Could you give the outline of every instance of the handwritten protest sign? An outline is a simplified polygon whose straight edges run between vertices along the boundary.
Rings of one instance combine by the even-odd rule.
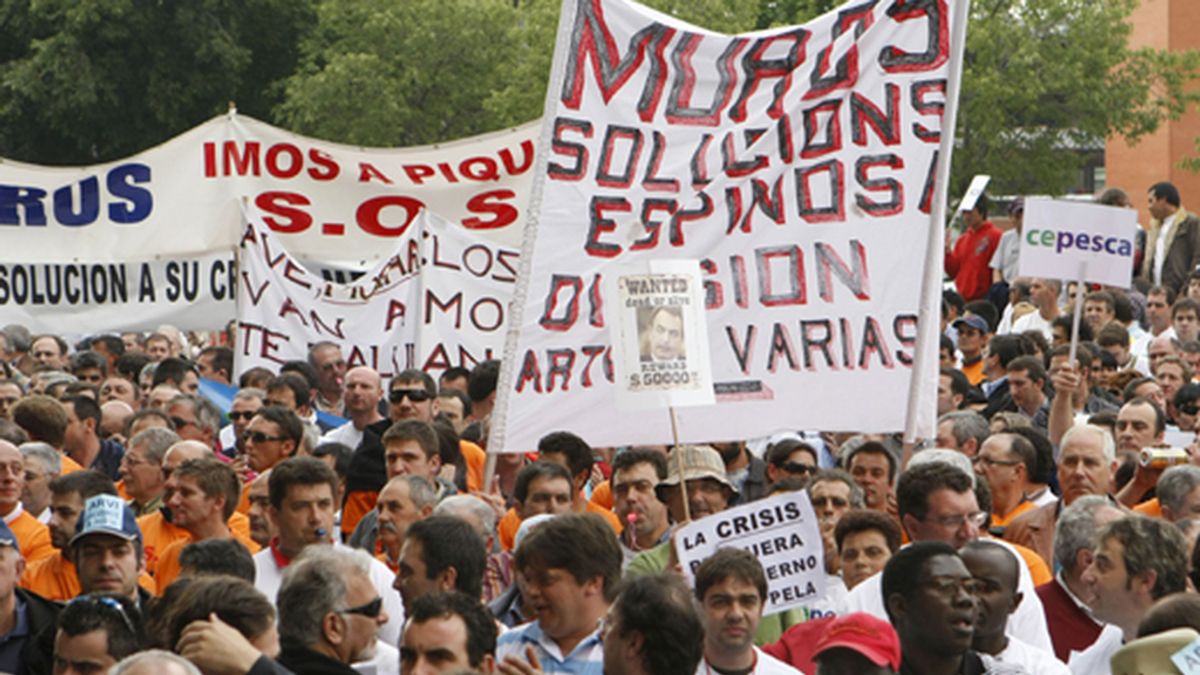
[[[97,329],[149,329],[165,322],[187,329],[218,329],[235,315],[234,291],[221,283],[241,236],[243,199],[262,213],[262,221],[295,258],[312,266],[335,265],[362,273],[388,255],[425,208],[492,244],[515,249],[519,244],[531,179],[536,125],[432,146],[394,149],[357,148],[299,136],[243,116],[232,114],[219,116],[155,148],[116,162],[83,167],[48,167],[0,161],[0,219],[6,245],[0,256],[0,312],[38,332],[91,332]],[[143,293],[143,279],[168,292],[176,284],[181,295]]]
[[[817,603],[824,596],[826,579],[823,548],[817,519],[806,491],[786,493],[729,509],[687,524],[677,530],[673,538],[676,551],[688,582],[694,586],[695,569],[721,547],[734,547],[749,551],[761,562],[768,582],[768,590],[764,605],[764,614]]]
[[[608,290],[608,296],[618,298],[613,313],[614,344],[618,406],[627,409],[640,409],[709,404],[714,403],[707,329],[704,319],[699,267],[696,261],[652,261],[642,269],[630,269],[612,276],[616,288]]]
[[[1125,288],[1130,287],[1134,264],[1137,210],[1087,203],[1055,200],[1044,198],[1031,198],[1026,201],[1019,257],[1019,268],[1021,276],[1087,281]]]
[[[742,439],[797,428],[851,428],[871,432],[903,429],[917,343],[920,307],[936,306],[936,284],[923,284],[925,264],[941,265],[930,240],[934,191],[945,112],[956,104],[947,94],[952,25],[966,20],[962,3],[877,2],[846,5],[803,26],[733,37],[711,33],[623,0],[566,0],[563,6],[518,285],[514,300],[489,451],[527,452],[551,429],[571,430],[597,446],[671,442],[670,432],[652,411],[619,412],[613,407],[614,365],[607,323],[615,301],[602,291],[615,268],[652,259],[701,259],[718,412],[708,405],[680,410],[682,442]],[[933,341],[927,341],[928,363],[936,363]],[[934,419],[930,397],[921,418]]]

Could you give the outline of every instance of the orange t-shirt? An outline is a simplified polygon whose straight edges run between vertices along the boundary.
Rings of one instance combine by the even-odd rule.
[[[35,561],[52,556],[56,550],[52,544],[48,528],[45,524],[40,522],[26,511],[22,511],[8,526],[17,539],[21,553],[27,565]]]
[[[378,497],[378,491],[356,491],[347,494],[342,511],[341,528],[345,539],[349,539],[359,521],[374,508]]]
[[[1161,504],[1158,497],[1141,503],[1133,507],[1133,511],[1142,515],[1155,518],[1163,518]]]
[[[593,490],[590,502],[610,511],[614,508],[614,496],[610,480],[603,480]]]
[[[497,529],[501,545],[505,551],[511,551],[515,543],[515,537],[523,519],[517,513],[514,508],[510,508],[498,524]],[[622,530],[621,522],[613,512],[589,501],[585,503],[585,511],[589,513],[595,513],[603,517],[619,536]]]
[[[159,590],[165,590],[178,576],[181,570],[179,562],[179,557],[184,547],[192,543],[190,535],[188,539],[174,542],[161,552],[159,556],[155,580]],[[240,536],[231,530],[234,539],[243,545],[252,555],[262,549],[257,543],[247,537]]]
[[[1006,515],[1002,516],[992,513],[991,527],[996,527],[1003,528],[1010,524],[1014,519],[1022,514],[1037,508],[1035,503],[1030,501],[1024,501]]]
[[[78,596],[82,591],[73,563],[56,550],[53,555],[34,562],[27,567],[20,581],[20,586],[45,598],[57,601],[67,601]],[[152,593],[156,592],[156,584],[152,577],[144,572],[139,576],[139,585]]]
[[[235,513],[244,515],[249,513],[250,505],[249,494],[250,486],[250,482],[243,485],[240,495],[238,505],[236,506]]]
[[[486,462],[486,452],[478,445],[470,441],[460,440],[460,451],[463,456],[467,471],[466,482],[468,491],[476,491],[481,490],[484,483],[484,474]]]
[[[156,512],[137,519],[139,527],[142,532],[146,571],[152,575],[156,573],[159,556],[173,543],[190,538],[188,532],[165,520],[161,512]]]
[[[965,365],[960,368],[961,372],[965,375],[970,384],[977,387],[985,378],[984,367],[984,360],[982,359],[971,365]]]
[[[83,470],[83,467],[65,453],[60,453],[61,469],[60,475],[67,475],[67,474]]]

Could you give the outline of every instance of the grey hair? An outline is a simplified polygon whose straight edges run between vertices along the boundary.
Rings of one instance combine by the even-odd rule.
[[[301,418],[301,423],[303,432],[301,438],[301,447],[303,451],[301,454],[311,455],[321,442],[321,432],[318,426],[314,423],[308,420]]]
[[[447,515],[454,516],[466,512],[473,513],[480,523],[483,530],[480,534],[486,542],[488,536],[492,536],[496,523],[496,515],[494,510],[480,498],[469,495],[454,495],[443,500],[433,509],[433,515]]]
[[[863,490],[848,472],[834,468],[816,470],[809,480],[807,488],[811,491],[812,486],[819,482],[842,482],[849,486],[850,490],[849,502],[851,508],[864,508],[865,504]]]
[[[971,459],[959,451],[942,448],[930,448],[915,453],[910,460],[905,470],[928,463],[939,462],[948,464],[961,471],[969,477],[972,487],[976,485],[976,476]]]
[[[215,436],[219,431],[221,424],[221,412],[211,401],[201,395],[182,394],[170,400],[167,407],[180,403],[189,403],[192,407],[197,420],[197,425],[207,429]]]
[[[951,432],[957,443],[961,444],[972,438],[977,441],[977,445],[981,445],[990,434],[989,421],[981,415],[973,411],[952,411],[941,416],[937,422],[951,422]]]
[[[172,430],[160,427],[153,427],[137,433],[129,442],[128,447],[144,446],[146,459],[156,464],[161,465],[168,449],[180,440],[179,436]]]
[[[1200,483],[1200,466],[1190,465],[1181,465],[1172,467],[1165,471],[1159,479],[1156,489],[1156,493],[1162,505],[1170,509],[1177,518],[1184,507],[1186,498]]]
[[[158,649],[151,649],[146,651],[137,652],[128,656],[113,666],[107,671],[107,675],[125,675],[139,665],[156,666],[153,672],[162,672],[162,666],[170,664],[176,665],[188,675],[202,675],[201,671],[193,664],[181,656],[170,652]]]
[[[345,549],[315,545],[306,547],[298,558],[286,568],[276,600],[279,619],[278,631],[281,639],[292,639],[305,646],[315,645],[323,639],[323,620],[328,613],[346,609],[347,579],[355,570],[364,575],[369,575],[371,557],[360,549]]]
[[[32,458],[38,460],[48,471],[52,476],[58,476],[61,472],[62,468],[61,455],[56,449],[47,443],[34,441],[23,443],[18,447],[23,457],[27,459]]]
[[[1079,550],[1093,551],[1097,543],[1095,537],[1097,531],[1096,516],[1103,507],[1117,508],[1107,497],[1098,495],[1086,495],[1078,498],[1062,510],[1056,527],[1053,545],[1054,563],[1061,567],[1064,571],[1072,573],[1076,571],[1076,555]]]
[[[261,401],[265,400],[266,396],[266,392],[260,388],[252,387],[246,387],[238,390],[233,396],[233,400],[244,400],[257,399]]]
[[[409,498],[418,510],[428,507],[434,507],[437,502],[437,495],[433,486],[429,480],[420,476],[407,475],[403,477],[404,481],[408,483],[409,489]]]
[[[1076,435],[1082,433],[1091,433],[1100,436],[1102,443],[1102,450],[1106,461],[1115,461],[1116,453],[1115,442],[1111,433],[1101,427],[1091,424],[1078,424],[1073,426],[1064,433],[1058,445],[1058,455],[1061,456],[1061,449]]]

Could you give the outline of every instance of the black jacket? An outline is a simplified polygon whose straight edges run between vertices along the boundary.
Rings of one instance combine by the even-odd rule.
[[[51,675],[53,668],[53,654],[57,625],[57,616],[64,605],[47,599],[21,588],[16,588],[15,593],[20,600],[25,603],[29,628],[29,634],[22,649],[22,656],[25,672],[30,675]]]
[[[348,665],[312,650],[307,647],[289,639],[283,639],[281,643],[281,651],[277,660],[278,664],[286,668],[296,675],[358,675],[356,671]]]

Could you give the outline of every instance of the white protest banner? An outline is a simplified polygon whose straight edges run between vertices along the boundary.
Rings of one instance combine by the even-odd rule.
[[[677,555],[689,584],[694,586],[695,572],[701,563],[720,548],[734,547],[751,552],[762,563],[768,584],[768,592],[764,604],[764,615],[796,607],[817,604],[825,593],[826,578],[823,547],[817,519],[806,490],[781,494],[729,509],[687,524],[677,530],[673,538]]]
[[[184,330],[201,330],[217,328],[233,317],[236,288],[236,265],[232,251],[138,262],[116,261],[108,263],[34,264],[0,264],[0,310],[5,322],[22,324],[35,333],[47,332],[85,335],[112,329],[151,330],[166,322]]]
[[[1200,675],[1200,639],[1196,639],[1183,648],[1171,654],[1171,659],[1182,675]]]
[[[104,329],[139,329],[166,322],[187,328],[219,328],[236,314],[231,294],[203,283],[193,305],[178,305],[162,300],[124,303],[120,294],[90,294],[90,303],[52,305],[32,287],[52,284],[59,273],[43,264],[72,265],[89,278],[106,273],[110,265],[148,264],[154,276],[166,278],[172,265],[182,266],[217,252],[231,259],[241,233],[241,201],[246,199],[263,213],[263,221],[297,259],[366,270],[389,254],[423,207],[501,245],[513,247],[519,244],[531,179],[536,124],[435,146],[394,149],[363,149],[306,138],[236,114],[219,116],[157,147],[116,162],[83,167],[48,167],[0,161],[0,220],[6,245],[0,257],[0,281],[9,280],[7,293],[0,282],[0,314],[34,318],[39,331],[72,331],[82,311],[89,316],[88,332]]]
[[[596,446],[671,442],[669,429],[655,412],[618,412],[611,403],[614,372],[605,316],[615,299],[603,297],[604,279],[616,266],[663,258],[701,259],[717,404],[679,410],[682,442],[744,439],[798,427],[890,432],[904,428],[921,307],[936,307],[937,284],[924,284],[925,265],[942,265],[929,241],[943,230],[933,200],[936,176],[945,164],[953,133],[943,128],[943,115],[955,105],[946,84],[962,42],[951,45],[951,27],[966,20],[965,2],[865,2],[846,6],[799,27],[731,37],[704,31],[625,0],[564,0],[522,257],[522,274],[514,300],[489,451],[528,452],[548,430],[572,430]],[[916,416],[933,424],[932,396]],[[936,343],[926,339],[927,365],[936,363]]]
[[[240,373],[258,365],[275,371],[283,362],[305,359],[310,346],[322,340],[339,344],[349,367],[364,365],[372,368],[386,378],[413,365],[416,344],[420,291],[420,237],[405,238],[393,249],[392,254],[354,282],[345,284],[326,281],[311,271],[285,249],[278,236],[262,223],[260,214],[249,209],[239,257],[238,312],[236,370]]]
[[[698,261],[659,260],[649,262],[640,269],[626,269],[610,275],[611,284],[605,294],[616,299],[611,314],[617,405],[623,409],[648,409],[695,405],[711,405],[714,401],[710,356]]]
[[[968,211],[974,209],[979,198],[983,193],[991,179],[990,175],[979,174],[974,176],[960,202],[959,207],[959,211]]]
[[[517,278],[519,250],[497,243],[433,214],[427,214],[425,223],[427,236],[423,238],[424,253],[421,269],[422,290],[419,312],[420,324],[416,366],[433,373],[454,365],[469,368],[486,359],[499,358],[507,325],[506,316]]]
[[[1019,269],[1021,276],[1087,281],[1124,288],[1130,287],[1133,272],[1137,210],[1090,203],[1053,200],[1046,198],[1031,198],[1025,201],[1024,224],[1020,242]]]

